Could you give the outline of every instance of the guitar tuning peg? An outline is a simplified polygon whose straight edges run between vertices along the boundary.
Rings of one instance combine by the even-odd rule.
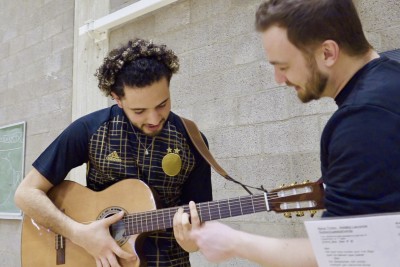
[[[317,210],[310,210],[310,216],[313,217],[314,217],[314,216],[317,212]]]
[[[305,180],[304,179],[303,184],[306,184],[310,182],[310,180]]]
[[[292,218],[292,216],[290,212],[284,212],[283,216],[284,214],[284,217],[288,218]]]
[[[297,182],[295,182],[290,185],[293,186],[297,184]]]
[[[304,216],[304,212],[302,211],[297,211],[296,214],[297,217],[301,217]]]
[[[285,186],[285,184],[281,184],[280,187],[280,188],[284,188]]]

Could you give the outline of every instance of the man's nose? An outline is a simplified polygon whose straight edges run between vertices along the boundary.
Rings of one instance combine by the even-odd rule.
[[[275,73],[274,77],[276,82],[279,84],[283,84],[287,81],[286,77],[282,71],[275,69],[274,73],[275,71]]]
[[[153,125],[159,125],[157,124],[161,121],[161,117],[162,117],[160,113],[155,110],[151,111],[148,118],[147,123]]]

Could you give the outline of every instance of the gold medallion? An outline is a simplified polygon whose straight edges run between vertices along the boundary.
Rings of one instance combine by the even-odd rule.
[[[171,148],[167,148],[167,154],[163,157],[162,162],[162,168],[165,173],[169,176],[176,176],[180,171],[182,167],[182,162],[181,158],[178,154],[180,150],[175,148],[173,153]]]

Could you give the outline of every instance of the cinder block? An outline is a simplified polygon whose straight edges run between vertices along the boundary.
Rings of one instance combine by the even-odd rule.
[[[399,26],[385,29],[377,33],[381,38],[381,45],[379,49],[380,52],[387,51],[400,48],[400,24],[399,22]]]
[[[288,86],[285,90],[288,92],[286,101],[287,99],[289,110],[289,116],[292,117],[306,116],[318,114],[331,114],[337,110],[337,106],[332,98],[324,98],[314,101],[307,103],[302,103],[299,99],[294,89]]]
[[[190,1],[182,1],[184,2],[179,2],[163,8],[159,11],[156,11],[155,20],[155,34],[159,33],[170,32],[181,28],[190,23]]]
[[[191,17],[191,23],[195,23],[203,21],[208,19],[214,17],[228,13],[231,6],[229,5],[231,5],[230,1],[222,0],[202,0],[200,1],[191,1],[190,15]]]
[[[213,137],[213,144],[215,153],[214,156],[219,157],[246,156],[254,155],[259,154],[262,150],[261,143],[262,131],[261,127],[251,126],[246,127],[242,126],[240,127],[233,127],[217,128]]]
[[[291,155],[292,163],[292,170],[293,176],[289,178],[293,182],[301,183],[307,180],[312,181],[316,181],[321,177],[320,162],[320,154],[316,151],[311,151],[313,152],[295,153]]]
[[[365,32],[366,37],[368,41],[373,47],[373,48],[379,52],[383,51],[382,50],[382,37],[380,33],[374,32]]]
[[[55,17],[57,17],[62,14],[68,10],[73,10],[75,5],[74,1],[54,0],[51,1],[43,5],[43,9],[46,14],[48,14],[49,15],[45,17],[48,19],[51,19]]]
[[[68,17],[64,15],[66,14],[62,14],[58,16],[45,22],[44,23],[42,27],[43,27],[43,40],[46,40],[57,34],[61,33],[63,29],[64,17]],[[68,13],[69,16],[67,16],[72,18],[70,20],[74,18],[72,17],[75,17],[70,15],[72,14]],[[72,20],[72,24],[73,26],[73,22]]]
[[[3,45],[8,45],[9,43],[9,51],[8,55],[14,55],[20,51],[24,49],[25,45],[25,37],[24,35],[20,35],[15,38],[9,41],[10,42]],[[0,57],[1,59],[1,55]]]
[[[138,1],[136,0],[112,0],[114,1],[110,1],[110,12],[114,12],[127,6],[136,2]]]
[[[248,8],[247,11],[248,12],[252,12],[254,9],[254,13],[253,11],[254,14],[256,9],[260,4],[261,2],[258,0],[245,0],[247,1],[239,0],[230,0],[231,4],[231,6],[241,8]]]
[[[230,22],[230,23],[228,27],[224,29],[220,29],[221,31],[226,30],[231,37],[250,33],[255,32],[254,24],[255,18],[255,14],[256,8],[251,6],[249,6],[246,8],[240,7],[242,6],[238,6],[232,8],[230,13],[227,15],[231,16],[226,20]]]
[[[265,58],[264,51],[262,48],[260,35],[253,31],[248,34],[241,35],[236,37],[232,40],[232,44],[234,52],[233,57],[233,65],[240,65],[249,63],[257,61]]]
[[[262,129],[264,142],[263,153],[286,153],[319,151],[319,141],[320,137],[318,116],[310,116],[304,117],[290,119],[290,120],[266,124]]]
[[[239,105],[238,120],[240,124],[250,125],[259,123],[285,120],[289,117],[288,112],[289,108],[288,103],[286,100],[287,96],[287,90],[280,88],[266,90],[265,91],[254,93],[241,97],[239,101]]]
[[[25,38],[25,47],[29,47],[38,43],[42,41],[43,39],[43,29],[42,25],[40,25],[28,31],[24,34]]]
[[[0,75],[0,93],[6,92],[8,88],[8,75],[3,74],[5,75]]]
[[[109,44],[110,50],[120,46],[122,44],[126,43],[127,41],[135,38],[154,39],[154,30],[155,16],[151,15],[146,15],[137,19],[132,22],[125,25],[110,32],[109,39]]]
[[[31,62],[37,61],[45,58],[49,55],[49,51],[52,51],[52,44],[51,42],[46,40],[47,41],[40,42],[36,44],[25,49],[18,55],[26,60],[28,58],[29,58]]]
[[[205,73],[210,73],[225,70],[231,67],[233,62],[232,53],[233,49],[227,41],[222,43],[218,43],[204,47],[199,49],[194,53],[192,54],[191,69],[193,76]]]
[[[69,29],[63,31],[57,34],[52,37],[52,49],[53,53],[56,53],[60,51],[65,49],[70,48],[73,46],[73,40],[74,36],[73,32],[73,28],[69,28]],[[72,59],[72,54],[71,57]]]
[[[287,184],[293,182],[294,176],[292,165],[292,159],[290,154],[260,154],[255,156],[241,157],[237,158],[237,176],[243,183],[257,187],[263,186],[267,190],[271,190],[277,188],[282,184]]]
[[[236,123],[236,118],[238,114],[236,113],[237,107],[237,98],[229,98],[225,99],[221,98],[214,101],[196,103],[194,107],[195,120],[201,125],[203,125],[207,128],[223,128],[229,126],[234,126]]]
[[[356,6],[362,22],[364,30],[371,32],[378,31],[392,27],[399,26],[400,24],[400,2],[396,0],[360,0],[356,2]]]
[[[23,84],[26,76],[24,68],[20,68],[20,69],[13,71],[9,72],[8,75],[7,79],[8,81],[8,88],[12,88]]]

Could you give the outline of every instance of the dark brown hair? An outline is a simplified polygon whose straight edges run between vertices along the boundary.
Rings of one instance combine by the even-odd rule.
[[[367,40],[362,29],[362,25],[355,7],[352,0],[271,0],[261,4],[256,13],[256,18],[255,25],[257,30],[261,32],[265,31],[272,26],[277,26],[287,29],[287,33],[289,41],[303,52],[309,53],[313,50],[315,46],[327,40],[332,40],[336,42],[342,50],[351,56],[365,55],[372,47]]]
[[[176,73],[179,69],[179,62],[178,58],[173,51],[168,49],[165,45],[157,45],[150,41],[139,39],[131,40],[125,45],[110,51],[103,63],[96,72],[95,75],[98,79],[98,86],[107,97],[113,92],[120,97],[124,96],[124,86],[141,88],[152,84],[160,80],[165,77],[169,83],[173,73]]]

